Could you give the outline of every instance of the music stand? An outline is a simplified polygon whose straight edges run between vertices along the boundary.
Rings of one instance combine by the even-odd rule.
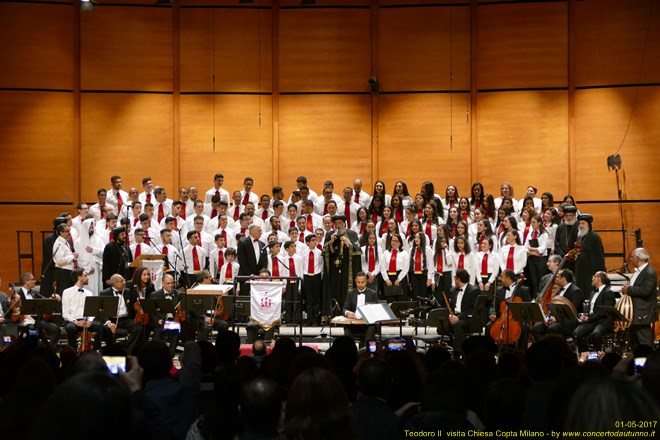
[[[187,313],[194,312],[198,316],[204,316],[208,310],[215,310],[215,298],[205,295],[189,295],[185,294],[185,309]]]
[[[93,316],[99,318],[110,316],[117,316],[119,297],[115,296],[87,296],[85,299],[84,310],[83,314],[85,318]],[[106,314],[109,310],[111,312]]]
[[[557,304],[549,303],[548,307],[553,317],[559,322],[563,324],[576,324],[579,322],[577,317],[569,305],[565,304]]]
[[[484,324],[482,317],[483,317],[480,312],[484,309],[486,308],[486,303],[487,305],[488,298],[486,294],[480,294],[478,296],[473,309],[473,313],[472,317],[477,318],[482,325]]]
[[[34,316],[48,314],[61,313],[61,303],[54,299],[34,299],[22,301],[21,310],[21,314]]]
[[[406,316],[412,312],[419,311],[418,305],[418,301],[395,301],[390,304],[390,308],[394,315],[398,318],[399,322],[400,333],[400,337],[402,337],[402,330],[403,322]]]
[[[598,306],[595,308],[597,312],[598,311],[605,313],[608,318],[612,319],[613,322],[619,322],[630,323],[631,321],[623,315],[621,313],[616,307],[612,306]]]
[[[140,300],[140,304],[143,310],[151,316],[155,316],[160,313],[169,314],[175,315],[175,311],[174,304],[172,300],[166,299],[162,299],[144,299]]]
[[[543,322],[545,318],[540,304],[533,302],[509,302],[508,306],[515,320],[522,323]]]
[[[248,317],[250,313],[250,303],[249,298],[232,295],[222,297],[224,312],[230,316],[231,327],[235,330],[236,316],[241,316]]]

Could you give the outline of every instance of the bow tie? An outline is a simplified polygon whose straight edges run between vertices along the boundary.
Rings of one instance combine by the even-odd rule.
[[[77,290],[80,292],[84,292],[84,289],[81,288]]]

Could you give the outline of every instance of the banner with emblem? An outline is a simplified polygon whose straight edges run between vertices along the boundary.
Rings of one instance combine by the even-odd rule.
[[[251,303],[250,321],[255,323],[266,330],[268,330],[279,323],[281,319],[281,311],[282,291],[283,283],[270,281],[250,281]]]
[[[156,291],[162,288],[163,264],[162,260],[155,260],[151,261],[147,260],[143,260],[142,265],[149,269],[152,282]]]

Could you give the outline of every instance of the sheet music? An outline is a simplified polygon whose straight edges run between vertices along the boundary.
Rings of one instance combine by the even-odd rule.
[[[389,307],[385,304],[367,304],[357,308],[357,314],[363,318],[367,323],[372,324],[380,321],[384,321],[393,320],[397,319]]]

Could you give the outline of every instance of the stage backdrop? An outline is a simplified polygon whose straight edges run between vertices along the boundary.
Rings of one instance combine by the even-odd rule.
[[[620,181],[624,202],[624,225],[630,232],[639,227],[652,256],[660,254],[660,237],[654,233],[659,204],[660,96],[660,5],[654,0],[526,1],[435,0],[317,0],[315,5],[301,6],[299,1],[174,0],[172,6],[141,0],[103,0],[93,12],[80,12],[78,2],[0,2],[0,113],[1,189],[0,272],[5,282],[17,280],[20,271],[31,270],[32,253],[38,276],[42,250],[40,231],[51,229],[52,218],[81,201],[94,202],[97,188],[108,187],[110,175],[121,174],[126,190],[148,176],[174,196],[179,185],[196,185],[202,193],[211,186],[214,172],[224,172],[227,190],[240,189],[245,176],[254,177],[256,193],[268,193],[276,183],[290,193],[298,175],[306,175],[317,193],[326,179],[333,179],[337,191],[361,177],[368,192],[377,178],[384,179],[389,192],[397,179],[405,180],[414,196],[424,179],[433,181],[440,195],[449,183],[458,186],[460,196],[468,194],[471,183],[478,180],[496,196],[502,181],[511,182],[519,199],[530,184],[559,198],[573,193],[581,211],[595,215],[594,228],[609,231],[621,228],[616,179],[605,163],[608,156],[618,152],[624,161]],[[607,252],[620,253],[623,245],[620,232],[602,232]],[[33,247],[27,233],[22,235],[19,264],[17,230],[33,232]],[[621,265],[621,257],[608,258],[608,269]]]

